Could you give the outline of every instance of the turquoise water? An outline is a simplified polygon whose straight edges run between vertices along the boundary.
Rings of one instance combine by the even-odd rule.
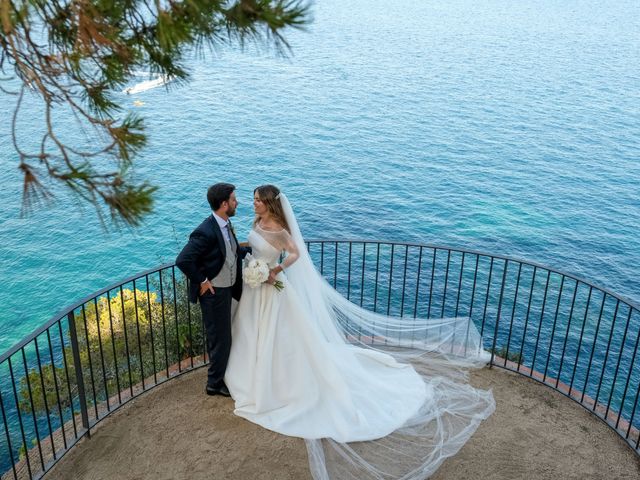
[[[145,115],[151,142],[136,162],[138,175],[159,186],[155,210],[140,228],[104,231],[90,206],[78,209],[69,195],[59,191],[56,202],[20,219],[21,180],[9,135],[13,98],[0,96],[0,154],[5,166],[0,173],[0,276],[0,352],[4,350],[67,305],[110,283],[175,257],[189,233],[208,213],[205,195],[207,186],[219,180],[236,183],[241,204],[234,224],[242,238],[249,231],[252,188],[265,182],[279,184],[292,200],[306,237],[407,240],[468,248],[526,258],[584,277],[638,302],[640,298],[640,182],[640,4],[636,1],[446,1],[323,0],[313,7],[315,22],[305,31],[288,35],[295,55],[286,60],[266,51],[221,49],[203,60],[193,60],[193,79],[187,84],[122,98],[127,108]],[[41,126],[39,109],[29,99],[20,119],[23,146],[29,146]],[[71,121],[63,127],[75,135]]]

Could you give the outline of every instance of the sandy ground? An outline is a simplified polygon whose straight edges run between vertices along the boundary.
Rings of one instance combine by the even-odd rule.
[[[207,370],[199,369],[167,383],[135,399],[101,423],[89,439],[82,440],[44,477],[48,480],[113,479],[228,479],[233,480],[310,479],[305,446],[302,440],[273,433],[233,415],[233,402],[227,398],[207,396],[203,393]],[[529,379],[497,368],[473,372],[472,383],[480,388],[492,388],[498,408],[456,456],[446,460],[431,480],[498,479],[640,479],[640,459],[615,432],[575,403],[560,394]]]

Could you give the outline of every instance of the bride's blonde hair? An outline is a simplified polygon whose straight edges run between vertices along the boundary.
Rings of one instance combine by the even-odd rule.
[[[286,220],[282,206],[279,198],[280,190],[274,185],[267,184],[257,187],[254,191],[254,196],[257,192],[258,197],[265,205],[269,213],[273,218],[273,219],[290,233],[290,229]],[[258,222],[260,217],[256,215],[254,222],[254,227]]]

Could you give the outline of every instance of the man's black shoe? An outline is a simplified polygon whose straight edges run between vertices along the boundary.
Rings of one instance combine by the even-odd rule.
[[[220,387],[216,387],[206,386],[206,393],[211,396],[220,395],[225,397],[229,397],[231,396],[229,391],[225,384],[224,385]]]

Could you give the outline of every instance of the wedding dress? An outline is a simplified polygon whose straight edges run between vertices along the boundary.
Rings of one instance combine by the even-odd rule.
[[[495,407],[491,393],[473,388],[466,381],[466,368],[484,365],[487,359],[478,331],[469,319],[464,318],[406,321],[369,312],[351,303],[332,288],[315,269],[307,251],[288,199],[281,193],[280,198],[291,231],[266,231],[256,225],[247,237],[254,256],[275,267],[284,251],[283,272],[276,277],[285,285],[281,292],[268,283],[252,289],[246,285],[232,322],[232,345],[225,381],[235,402],[235,414],[276,432],[305,439],[308,451],[313,479],[370,478],[424,479],[431,475],[446,458],[456,453]],[[373,345],[364,343],[363,338],[376,339]]]

